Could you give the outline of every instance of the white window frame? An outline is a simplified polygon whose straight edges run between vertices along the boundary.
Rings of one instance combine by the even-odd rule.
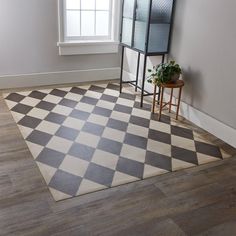
[[[108,37],[100,36],[82,37],[84,36],[74,37],[65,37],[66,27],[66,15],[65,0],[58,0],[58,18],[59,26],[58,24],[59,32],[59,41],[57,44],[59,48],[59,55],[67,55],[90,54],[99,54],[114,53],[118,53],[119,45],[119,40],[120,18],[120,14],[121,0],[110,0],[112,9],[110,12],[110,31]]]

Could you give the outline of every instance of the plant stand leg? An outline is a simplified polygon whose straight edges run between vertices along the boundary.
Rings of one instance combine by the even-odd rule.
[[[159,120],[160,122],[162,112],[163,104],[164,91],[164,87],[160,86],[161,94],[160,108],[159,115]]]
[[[180,87],[179,92],[178,103],[177,107],[176,120],[178,120],[179,111],[181,98],[182,92],[182,87]]]
[[[172,87],[171,92],[169,104],[169,113],[171,113],[172,102],[173,94],[173,89]]]

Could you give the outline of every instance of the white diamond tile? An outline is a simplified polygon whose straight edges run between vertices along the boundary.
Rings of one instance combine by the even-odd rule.
[[[117,163],[119,158],[119,156],[106,152],[105,152],[101,150],[96,150],[91,161],[92,162],[98,165],[102,166],[115,170],[116,168]]]
[[[36,130],[44,132],[49,134],[54,135],[60,127],[60,125],[58,124],[43,120],[36,128]]]
[[[82,177],[84,177],[84,176],[89,164],[90,163],[86,161],[69,155],[66,155],[66,156],[61,164],[59,168],[60,169],[69,173],[75,175]]]
[[[76,140],[77,143],[83,144],[91,147],[96,148],[100,140],[100,137],[96,136],[97,135],[90,134],[86,132],[80,132]]]
[[[47,147],[54,150],[67,154],[73,143],[73,142],[66,139],[54,136],[53,136],[49,142],[46,147]]]

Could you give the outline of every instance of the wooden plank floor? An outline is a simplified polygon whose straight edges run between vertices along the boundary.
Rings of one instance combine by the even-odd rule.
[[[236,158],[233,158],[194,168],[164,175],[138,182],[90,194],[56,203],[52,198],[36,165],[2,98],[0,96],[0,235],[41,235],[45,236],[50,235],[113,235],[134,236],[141,235],[165,235],[169,236],[176,235],[223,235],[227,236],[236,235]]]

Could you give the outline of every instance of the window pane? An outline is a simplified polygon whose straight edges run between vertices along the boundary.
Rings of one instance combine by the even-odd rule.
[[[80,11],[67,11],[67,33],[66,31],[67,36],[80,36]]]
[[[99,10],[109,10],[110,2],[110,0],[96,0],[96,9]]]
[[[66,0],[66,8],[69,9],[80,9],[80,0]]]
[[[95,20],[95,11],[81,11],[81,35],[84,36],[94,36],[94,30],[95,24],[94,26]]]
[[[96,14],[96,35],[102,36],[106,36],[109,35],[109,12],[105,11],[97,11]]]
[[[95,10],[95,0],[81,0],[81,9],[86,10]]]

